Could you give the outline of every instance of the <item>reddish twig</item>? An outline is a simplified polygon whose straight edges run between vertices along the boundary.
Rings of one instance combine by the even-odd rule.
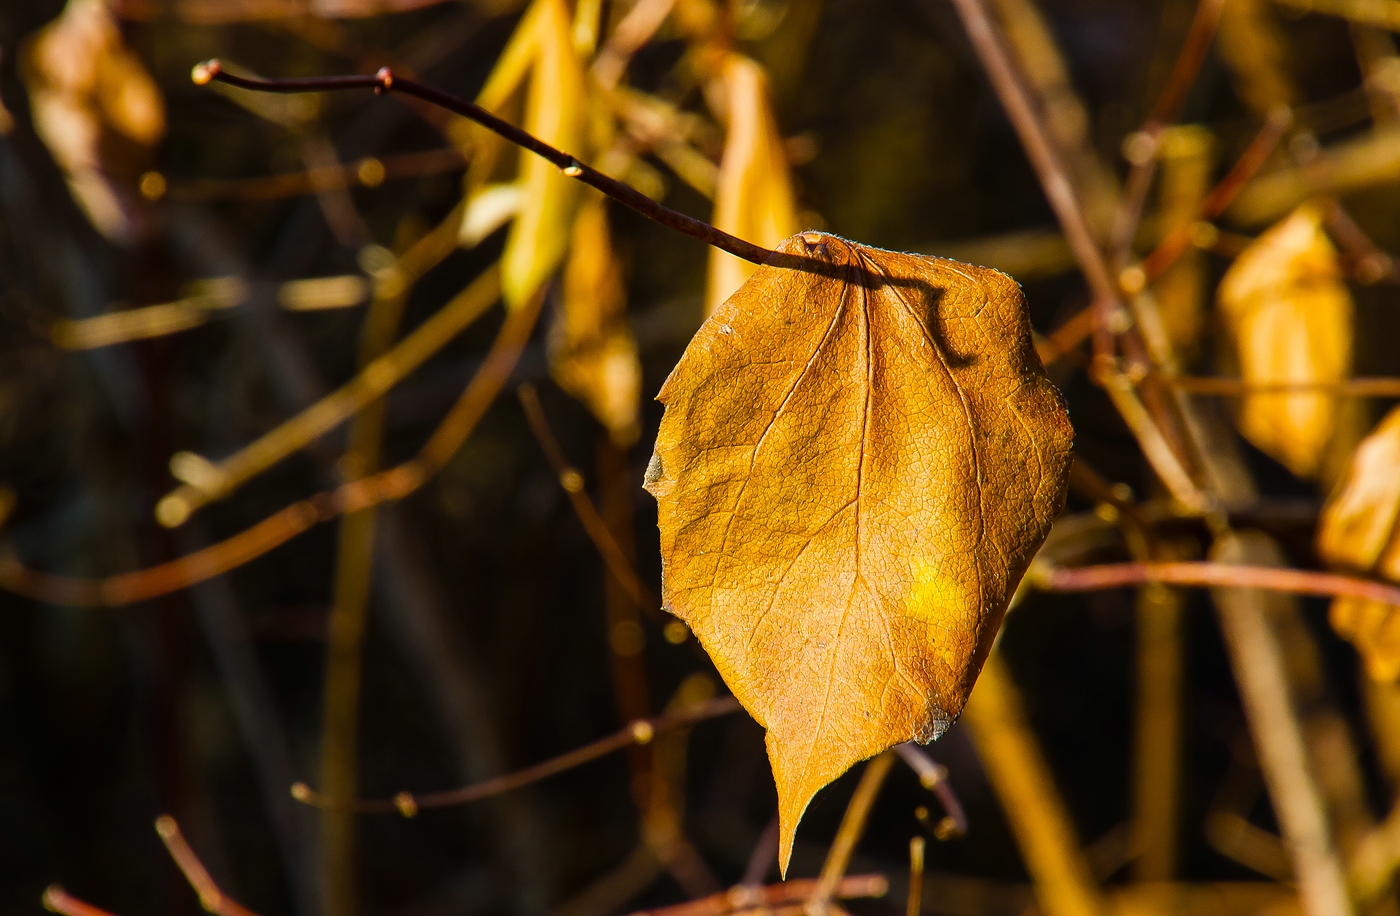
[[[935,795],[946,812],[946,816],[935,825],[934,832],[937,839],[944,840],[964,836],[970,828],[965,811],[947,778],[947,770],[913,742],[906,742],[894,748],[904,762],[918,775],[921,785]]]
[[[667,907],[636,912],[630,916],[726,916],[726,914],[756,910],[776,909],[788,904],[800,904],[810,896],[818,884],[817,879],[803,879],[765,886],[738,885],[725,892]],[[878,873],[844,877],[835,887],[833,897],[841,899],[882,897],[888,890],[888,880]]]
[[[1214,219],[1224,211],[1263,165],[1282,138],[1292,120],[1290,111],[1281,107],[1271,114],[1257,135],[1227,174],[1211,191],[1202,202],[1194,219],[1174,228],[1140,265],[1144,282],[1150,282],[1160,276],[1183,253],[1192,245],[1192,226],[1197,221]]]
[[[398,92],[421,99],[474,121],[512,143],[540,156],[560,169],[565,175],[575,178],[660,224],[676,230],[750,262],[764,264],[775,252],[726,233],[709,224],[665,207],[630,186],[599,171],[473,103],[417,81],[394,75],[387,67],[372,76],[354,75],[297,79],[262,79],[237,76],[225,71],[218,60],[210,60],[195,67],[191,75],[195,83],[202,85],[214,80],[249,90],[282,93],[295,93],[358,89],[371,89],[377,93]]]
[[[292,795],[299,801],[319,808],[364,813],[396,813],[412,818],[420,809],[444,807],[468,803],[514,790],[581,765],[633,744],[648,744],[657,733],[687,726],[740,710],[742,706],[732,697],[722,697],[681,711],[633,721],[617,732],[560,756],[513,773],[461,788],[417,795],[402,791],[391,799],[364,799],[344,800],[327,798],[299,782],[292,787]]]
[[[204,909],[215,916],[258,916],[254,912],[244,907],[224,894],[185,839],[174,818],[168,815],[162,815],[155,820],[155,828],[170,855],[196,893]]]
[[[42,895],[41,900],[45,909],[63,916],[114,916],[110,912],[87,903],[68,894],[60,885],[54,884],[47,887]]]
[[[1035,572],[1035,584],[1049,591],[1070,592],[1093,591],[1155,583],[1201,587],[1240,587],[1325,597],[1352,597],[1400,607],[1400,586],[1330,573],[1261,566],[1234,565],[1202,561],[1198,562],[1133,562],[1074,568],[1057,567],[1041,568]]]

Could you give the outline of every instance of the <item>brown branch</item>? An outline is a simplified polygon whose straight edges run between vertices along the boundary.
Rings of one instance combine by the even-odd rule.
[[[617,732],[555,758],[515,772],[461,788],[418,795],[402,792],[390,799],[367,799],[343,800],[328,798],[311,789],[304,783],[296,783],[291,790],[294,798],[313,807],[362,813],[396,813],[412,818],[420,809],[452,806],[476,801],[514,790],[581,765],[633,744],[648,744],[658,733],[683,727],[740,710],[742,706],[732,697],[721,697],[681,711],[633,721]]]
[[[586,490],[582,474],[567,461],[546,417],[534,386],[526,382],[517,388],[517,394],[532,432],[557,476],[587,534],[613,574],[639,606],[653,614],[662,604],[641,578],[612,534]]]
[[[52,884],[47,887],[41,896],[42,906],[51,912],[62,914],[62,916],[114,916],[110,912],[87,903],[67,893],[60,885]]]
[[[1066,592],[1096,591],[1144,584],[1153,582],[1194,587],[1240,587],[1325,597],[1354,597],[1400,607],[1400,586],[1336,574],[1265,566],[1234,565],[1214,562],[1193,562],[1133,562],[1074,568],[1057,567],[1041,568],[1033,572],[1035,584],[1049,591]]]
[[[806,912],[811,916],[822,916],[832,910],[830,903],[851,859],[857,843],[864,832],[872,807],[893,764],[896,755],[887,750],[869,761],[846,809],[824,863],[820,876],[807,901]]]
[[[935,836],[942,841],[963,836],[968,832],[969,825],[964,808],[948,780],[946,768],[934,761],[928,753],[913,742],[906,742],[894,748],[903,761],[918,775],[921,785],[937,797],[947,815],[933,827]]]
[[[232,570],[264,554],[313,526],[337,516],[408,496],[441,469],[462,444],[510,376],[536,323],[543,300],[543,290],[509,313],[480,368],[417,457],[389,469],[294,503],[241,533],[176,560],[142,570],[101,578],[66,577],[39,572],[21,565],[9,545],[0,544],[0,588],[47,603],[79,607],[110,607],[126,605],[167,594]]]
[[[720,916],[753,910],[774,910],[789,904],[800,904],[812,893],[818,883],[817,879],[802,879],[765,886],[738,885],[725,892],[671,906],[635,912],[629,916]],[[866,874],[846,877],[837,885],[833,895],[836,899],[871,898],[882,897],[888,890],[888,880],[881,874]]]
[[[1094,297],[1095,333],[1095,356],[1110,356],[1112,341],[1110,327],[1111,316],[1121,308],[1117,286],[1090,229],[1066,168],[1036,113],[1029,94],[1009,54],[1003,37],[987,11],[984,0],[952,0],[962,20],[969,37],[1018,135]]]
[[[191,76],[196,84],[203,85],[215,80],[249,90],[282,93],[316,92],[351,89],[371,89],[380,94],[391,91],[413,96],[470,119],[507,140],[544,158],[568,176],[575,178],[660,224],[676,230],[750,262],[761,264],[767,262],[774,252],[726,233],[706,223],[665,207],[626,184],[599,171],[473,103],[414,80],[396,76],[386,67],[373,76],[343,76],[303,79],[257,79],[233,75],[225,71],[217,59],[195,66]]]
[[[203,909],[216,916],[258,916],[254,912],[244,907],[224,894],[185,839],[175,819],[168,815],[162,815],[155,820],[155,828],[170,855],[198,896]]]
[[[925,841],[922,836],[912,837],[909,844],[910,854],[910,862],[908,892],[906,904],[906,916],[920,916],[922,904],[922,892],[925,852]]]

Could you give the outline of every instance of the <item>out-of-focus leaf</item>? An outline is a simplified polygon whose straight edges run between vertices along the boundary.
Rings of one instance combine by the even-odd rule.
[[[1212,183],[1214,137],[1210,130],[1200,125],[1182,125],[1164,130],[1159,143],[1160,169],[1159,193],[1161,225],[1174,227],[1194,220],[1201,204]],[[1155,283],[1155,294],[1167,338],[1176,352],[1190,354],[1197,350],[1205,324],[1207,285],[1205,252],[1193,248],[1183,253]]]
[[[479,105],[498,112],[527,76],[529,81],[523,123],[524,129],[552,146],[583,157],[587,134],[588,100],[583,70],[573,46],[573,23],[563,0],[535,0],[521,21],[477,100]],[[502,259],[502,291],[508,309],[524,303],[558,267],[566,251],[579,197],[578,183],[538,156],[523,149],[518,152],[521,196],[518,213],[509,231]],[[481,162],[468,178],[469,184],[483,179]],[[494,157],[482,156],[483,163]]]
[[[709,96],[727,131],[715,195],[713,224],[721,230],[764,247],[773,247],[800,227],[781,134],[771,109],[767,80],[760,65],[745,56],[730,54]],[[706,314],[712,313],[756,271],[758,266],[716,249],[711,251],[706,297]]]
[[[483,186],[473,192],[464,210],[459,232],[459,244],[467,248],[474,247],[516,215],[520,208],[522,194],[519,183],[500,183]]]
[[[822,272],[765,264],[702,326],[657,397],[667,406],[644,483],[657,500],[667,608],[692,628],[737,698],[765,729],[780,802],[780,862],[785,871],[797,824],[814,794],[856,762],[906,740],[932,741],[960,713],[1020,578],[1063,504],[1073,436],[1066,409],[1033,352],[1027,311],[1017,283],[1000,273],[938,258],[886,252],[810,231],[781,242],[778,252],[827,262]]]
[[[158,89],[136,56],[124,44],[114,18],[102,0],[70,0],[59,17],[35,35],[25,50],[22,70],[29,90],[34,128],[65,173],[70,190],[94,226],[114,241],[128,239],[132,229],[128,200],[135,199],[135,178],[144,168],[144,152],[162,137],[165,127],[164,104]]]
[[[1321,210],[1307,203],[1259,237],[1234,263],[1220,284],[1218,297],[1226,328],[1232,340],[1242,379],[1252,385],[1337,383],[1351,375],[1353,337],[1351,297],[1343,282],[1337,252],[1323,230]],[[1252,444],[1278,460],[1300,477],[1315,476],[1335,427],[1338,396],[1324,392],[1253,393],[1244,397],[1236,417],[1240,431]]]
[[[1344,478],[1324,509],[1318,525],[1317,544],[1318,554],[1331,565],[1400,581],[1400,539],[1397,535],[1397,518],[1400,514],[1400,408],[1395,408],[1356,449]],[[1334,630],[1354,643],[1373,679],[1391,681],[1400,676],[1400,608],[1355,598],[1338,598],[1333,601],[1330,617]]]
[[[595,195],[581,209],[574,225],[572,242],[563,277],[562,307],[551,331],[549,352],[552,375],[564,390],[585,403],[619,445],[629,445],[637,439],[641,370],[636,343],[624,319],[625,293],[621,270],[612,247],[604,199]]]
[[[1226,0],[1222,8],[1219,24],[1217,44],[1221,60],[1233,73],[1236,95],[1259,116],[1268,116],[1277,106],[1297,104],[1298,91],[1290,71],[1289,53],[1272,4],[1262,0]]]

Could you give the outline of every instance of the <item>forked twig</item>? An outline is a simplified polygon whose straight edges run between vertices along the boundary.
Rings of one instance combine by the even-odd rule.
[[[514,790],[581,765],[633,744],[647,744],[660,732],[681,728],[740,710],[742,706],[732,697],[722,697],[676,712],[633,721],[617,732],[552,759],[518,771],[461,788],[417,795],[402,791],[391,799],[363,799],[343,800],[326,797],[300,782],[293,785],[290,793],[299,801],[319,808],[359,813],[396,813],[412,818],[420,809],[445,807],[473,802]]]
[[[472,120],[505,139],[544,158],[568,176],[577,179],[660,224],[676,230],[752,263],[764,264],[775,252],[726,233],[705,222],[685,215],[660,204],[628,185],[599,171],[473,103],[417,81],[394,75],[387,67],[372,76],[355,75],[298,79],[261,79],[239,76],[226,72],[218,60],[210,60],[195,67],[192,72],[194,83],[202,85],[214,80],[249,90],[282,93],[316,92],[353,89],[371,89],[377,93],[400,92],[423,100]]]
[[[947,770],[935,761],[921,748],[911,742],[906,742],[894,748],[904,762],[918,775],[921,785],[937,797],[947,815],[933,827],[936,838],[946,840],[965,835],[969,828],[967,816],[947,777]]]

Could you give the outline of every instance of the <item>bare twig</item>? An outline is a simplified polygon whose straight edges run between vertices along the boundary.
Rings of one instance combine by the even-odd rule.
[[[1035,585],[1050,591],[1071,592],[1094,591],[1145,584],[1150,582],[1199,587],[1237,587],[1327,597],[1350,596],[1392,605],[1400,605],[1400,586],[1329,573],[1265,566],[1237,565],[1217,562],[1198,561],[1194,562],[1132,562],[1075,568],[1041,567],[1033,571]]]
[[[48,603],[81,607],[110,607],[126,605],[173,592],[228,571],[270,551],[317,524],[345,513],[407,496],[440,470],[468,437],[511,374],[536,323],[543,300],[542,290],[508,316],[475,376],[417,456],[400,465],[297,502],[224,541],[169,562],[133,572],[102,578],[67,577],[38,572],[22,565],[7,545],[0,545],[0,587]]]
[[[412,817],[421,809],[444,807],[468,803],[507,792],[568,770],[633,744],[648,744],[658,732],[686,727],[705,720],[738,711],[741,707],[732,696],[715,699],[691,708],[635,721],[615,733],[555,758],[516,772],[457,789],[416,795],[403,791],[389,800],[362,799],[350,800],[326,798],[302,783],[296,783],[291,789],[294,799],[316,807],[360,813],[398,813],[405,817]]]
[[[738,885],[725,892],[667,907],[636,912],[630,916],[723,916],[727,914],[769,910],[775,914],[785,905],[802,903],[818,885],[818,879],[803,879],[765,886]],[[844,877],[836,886],[832,896],[837,899],[868,898],[882,897],[888,890],[888,880],[879,873]]]
[[[920,916],[922,905],[922,891],[925,853],[925,841],[922,836],[912,837],[909,845],[910,861],[908,894],[906,905],[906,916]]]
[[[250,90],[284,93],[293,93],[356,89],[371,89],[381,94],[388,91],[399,92],[419,98],[468,118],[509,141],[542,157],[560,169],[564,174],[577,179],[660,224],[676,230],[753,263],[764,264],[775,252],[735,237],[706,223],[665,207],[629,186],[580,161],[571,154],[555,148],[477,105],[416,81],[395,75],[386,67],[373,76],[343,76],[307,79],[258,79],[236,76],[224,71],[217,59],[195,66],[192,76],[197,85],[216,80]]]
[[[171,182],[165,194],[169,199],[185,202],[204,202],[222,200],[257,201],[273,200],[331,190],[340,190],[356,187],[375,188],[384,182],[403,178],[422,177],[462,169],[468,161],[461,151],[448,148],[362,159],[358,161],[297,172],[244,179],[205,179]]]
[[[845,872],[856,845],[864,831],[871,809],[895,760],[895,753],[886,751],[869,761],[843,816],[842,820],[824,863],[820,876],[807,901],[806,912],[811,916],[822,916],[829,911],[829,905]]]
[[[170,855],[198,896],[202,907],[208,912],[217,916],[258,916],[225,895],[189,845],[174,818],[168,815],[162,815],[155,820],[155,828]]]
[[[917,773],[922,786],[937,796],[947,815],[934,826],[935,836],[941,841],[965,835],[969,827],[965,812],[947,777],[947,770],[931,758],[923,749],[911,741],[895,746],[895,750],[906,764]]]
[[[527,383],[519,386],[517,392],[531,430],[565,491],[582,525],[612,573],[638,605],[653,614],[661,607],[660,601],[643,581],[610,531],[585,489],[582,474],[567,461],[551,429],[533,385]]]
[[[48,886],[42,894],[41,900],[45,909],[63,916],[114,916],[109,912],[87,903],[68,894],[60,885],[54,884]]]

